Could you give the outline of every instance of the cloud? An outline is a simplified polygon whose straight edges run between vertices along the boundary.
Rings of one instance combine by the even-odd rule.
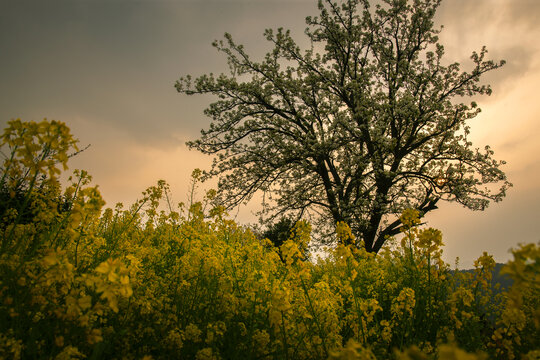
[[[1,93],[7,95],[0,99],[0,116],[7,118],[20,116],[33,108],[31,115],[36,118],[51,117],[67,121],[72,117],[82,115],[106,123],[142,144],[165,148],[178,144],[178,138],[191,139],[198,136],[200,129],[207,126],[209,121],[203,114],[203,109],[216,98],[209,96],[188,97],[177,93],[173,85],[180,76],[188,74],[218,73],[228,71],[226,57],[211,46],[213,40],[222,38],[224,32],[231,32],[240,43],[245,43],[252,53],[262,58],[268,47],[262,36],[265,27],[294,24],[300,34],[303,30],[305,1],[298,1],[285,5],[280,2],[217,1],[177,2],[127,2],[54,1],[46,2],[9,2],[0,16],[0,43],[4,55],[0,57]]]
[[[495,90],[493,98],[485,101],[498,100],[499,89],[508,90],[517,84],[535,65],[540,53],[540,45],[537,40],[540,35],[540,26],[536,19],[539,12],[534,10],[538,8],[540,3],[536,1],[526,0],[454,0],[443,1],[436,18],[438,24],[444,24],[441,40],[447,51],[449,61],[459,61],[466,70],[473,62],[468,58],[473,51],[479,51],[484,44],[489,51],[488,58],[498,61],[504,59],[507,63],[504,67],[485,75],[485,82],[491,84]]]
[[[87,150],[72,158],[69,163],[70,170],[65,175],[66,179],[73,169],[86,169],[93,178],[93,183],[99,184],[102,195],[107,202],[107,206],[112,207],[118,202],[128,205],[133,203],[147,187],[154,185],[161,179],[166,180],[171,186],[171,190],[176,202],[185,201],[185,195],[192,170],[196,168],[208,168],[212,160],[207,156],[190,150],[181,143],[165,149],[157,147],[142,145],[127,134],[104,123],[82,117],[75,117],[69,125],[74,136],[79,139],[82,146],[91,145]]]
[[[504,3],[505,6],[504,17],[505,22],[514,26],[517,24],[535,32],[540,28],[540,24],[538,21],[538,14],[540,14],[540,3],[536,0],[505,0]]]

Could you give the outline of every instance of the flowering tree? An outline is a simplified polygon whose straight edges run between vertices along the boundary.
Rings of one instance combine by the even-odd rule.
[[[482,210],[492,201],[501,201],[510,185],[500,167],[504,162],[494,160],[489,145],[483,150],[473,148],[467,137],[469,130],[466,121],[473,118],[481,111],[474,102],[463,104],[459,98],[492,93],[489,85],[479,84],[482,74],[504,65],[485,59],[486,48],[472,54],[472,71],[461,71],[459,63],[443,64],[444,48],[439,44],[433,18],[441,0],[386,0],[373,8],[368,0],[320,1],[320,16],[306,18],[311,48],[302,51],[285,29],[266,30],[265,37],[274,47],[260,62],[255,62],[229,34],[213,45],[227,56],[231,74],[181,77],[176,84],[177,91],[188,95],[210,93],[220,97],[204,111],[213,120],[199,139],[188,143],[190,147],[216,156],[213,166],[206,176],[219,176],[220,200],[229,208],[251,199],[253,193],[262,190],[274,199],[266,209],[273,216],[291,212],[299,216],[314,214],[330,226],[342,221],[349,224],[358,241],[363,241],[366,250],[378,252],[388,235],[397,234],[402,225],[398,215],[406,208],[416,208],[423,215],[435,209],[439,200],[456,201],[473,210]],[[496,188],[485,185],[497,182]]]

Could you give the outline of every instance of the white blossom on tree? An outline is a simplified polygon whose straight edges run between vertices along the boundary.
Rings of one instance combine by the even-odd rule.
[[[219,200],[230,209],[248,200],[259,190],[271,195],[274,201],[268,211],[275,216],[292,213],[299,217],[315,213],[331,227],[341,220],[350,226],[357,239],[369,251],[378,252],[387,237],[398,233],[401,225],[398,215],[406,208],[416,208],[423,215],[435,209],[439,200],[456,201],[473,210],[483,210],[491,201],[500,202],[510,184],[500,166],[505,162],[492,159],[493,151],[487,146],[482,150],[475,148],[469,140],[467,122],[481,111],[475,102],[463,103],[462,98],[492,93],[490,87],[479,82],[483,74],[502,66],[504,62],[486,60],[486,48],[472,54],[472,71],[461,71],[459,63],[443,63],[444,48],[438,41],[439,30],[434,27],[433,18],[441,0],[383,0],[381,5],[371,6],[369,0],[320,1],[318,17],[306,17],[306,33],[312,44],[311,49],[301,50],[287,30],[265,30],[265,39],[273,44],[273,49],[259,62],[252,60],[242,45],[236,44],[229,34],[213,45],[227,56],[231,74],[182,77],[176,84],[177,91],[186,94],[214,94],[220,98],[204,111],[213,120],[198,140],[187,143],[191,147],[215,157],[212,169],[205,175],[219,177]]]

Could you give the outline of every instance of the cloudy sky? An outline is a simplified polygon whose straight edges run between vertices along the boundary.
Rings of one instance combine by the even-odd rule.
[[[92,144],[89,149],[71,161],[71,169],[84,168],[92,174],[109,207],[117,202],[132,203],[146,187],[163,178],[170,183],[175,201],[186,201],[190,173],[196,167],[207,168],[212,160],[185,147],[185,141],[196,138],[200,130],[210,123],[201,112],[212,101],[212,97],[188,97],[175,92],[174,83],[181,75],[225,72],[227,68],[225,60],[210,44],[228,31],[256,58],[262,57],[269,48],[262,35],[265,28],[285,27],[291,29],[299,44],[307,44],[303,34],[305,15],[316,15],[316,0],[139,0],[0,0],[0,125],[13,118],[27,120],[56,119],[67,123],[83,145]],[[508,249],[522,242],[540,241],[540,232],[534,227],[540,220],[540,106],[538,87],[540,80],[540,0],[444,0],[435,19],[438,25],[444,25],[441,41],[445,45],[448,61],[460,61],[466,69],[471,52],[486,45],[493,60],[506,59],[507,65],[485,77],[494,90],[492,96],[478,99],[483,113],[470,123],[474,146],[492,145],[496,158],[509,162],[504,169],[514,185],[503,202],[491,205],[485,212],[473,212],[455,204],[445,204],[427,217],[428,225],[442,229],[445,238],[447,262],[459,256],[464,267],[470,267],[474,259],[486,250],[501,262],[509,259]],[[240,222],[256,221],[250,213],[258,204],[252,204],[237,215]]]

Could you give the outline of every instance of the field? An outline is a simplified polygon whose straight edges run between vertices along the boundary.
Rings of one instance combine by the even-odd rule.
[[[458,272],[442,261],[443,241],[440,231],[419,226],[418,213],[411,209],[402,213],[402,235],[377,255],[344,245],[353,234],[345,223],[336,224],[336,246],[324,261],[306,257],[305,250],[310,241],[311,224],[298,221],[291,236],[279,249],[229,218],[220,206],[211,209],[212,191],[197,203],[170,205],[168,186],[163,180],[146,190],[132,206],[103,209],[104,201],[86,171],[75,171],[68,185],[62,187],[57,178],[66,168],[70,153],[77,152],[76,142],[65,124],[58,122],[26,122],[10,121],[2,136],[2,151],[6,156],[1,172],[0,242],[0,358],[27,359],[402,359],[536,359],[540,357],[540,245],[527,243],[513,250],[514,258],[501,270],[514,280],[508,291],[496,291],[490,279],[496,262],[486,252],[479,257],[472,272]]]

